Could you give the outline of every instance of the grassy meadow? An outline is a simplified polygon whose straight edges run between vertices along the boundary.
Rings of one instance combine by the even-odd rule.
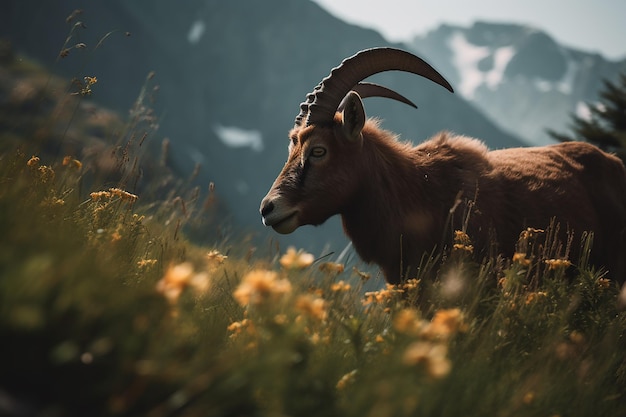
[[[264,247],[220,230],[221,209],[212,186],[204,193],[167,170],[167,142],[149,149],[148,144],[158,143],[157,120],[150,110],[151,74],[127,120],[90,102],[89,95],[97,96],[98,80],[93,74],[81,75],[71,82],[53,77],[30,62],[3,56],[0,75],[3,100],[0,127],[0,415],[27,416],[504,416],[626,416],[626,312],[617,309],[618,287],[609,277],[585,264],[572,266],[564,259],[551,259],[535,237],[549,232],[529,229],[520,233],[519,251],[513,259],[474,259],[471,237],[456,231],[454,247],[446,254],[437,280],[422,279],[432,264],[399,286],[385,285],[380,278],[294,248]],[[192,242],[185,230],[205,230],[214,243],[203,247]],[[589,251],[590,240],[573,244]],[[564,275],[567,267],[576,271],[570,279]]]

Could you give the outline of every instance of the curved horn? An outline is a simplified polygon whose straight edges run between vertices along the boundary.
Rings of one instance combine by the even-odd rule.
[[[354,91],[362,98],[375,97],[382,97],[392,99],[406,104],[412,107],[417,108],[417,107],[411,100],[392,90],[378,84],[361,82],[355,85],[351,90]],[[337,109],[337,111],[341,111],[344,106],[344,100],[342,100]]]
[[[364,79],[379,72],[394,70],[409,72],[422,76],[442,86],[452,92],[453,90],[449,83],[432,67],[420,58],[408,52],[393,48],[373,48],[358,52],[353,56],[346,59],[325,78],[321,82],[312,93],[314,97],[312,102],[307,102],[308,114],[306,124],[331,124],[338,107],[345,95]]]

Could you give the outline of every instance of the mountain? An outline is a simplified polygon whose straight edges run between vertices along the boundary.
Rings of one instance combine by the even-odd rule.
[[[364,48],[390,45],[377,32],[348,24],[332,16],[313,2],[302,0],[227,1],[211,0],[175,2],[160,0],[93,0],[85,3],[75,0],[6,0],[0,15],[0,35],[10,39],[18,51],[25,53],[67,77],[98,76],[92,99],[126,114],[139,93],[148,73],[154,70],[159,89],[154,107],[159,119],[159,138],[168,137],[171,144],[171,164],[183,175],[189,175],[197,162],[203,165],[197,180],[204,190],[210,181],[215,182],[215,192],[229,207],[232,218],[223,220],[255,234],[318,251],[327,241],[338,242],[331,247],[340,251],[345,243],[337,219],[320,229],[306,228],[289,236],[279,236],[263,227],[258,211],[259,203],[283,165],[287,155],[287,134],[306,94],[343,59]],[[417,103],[420,111],[388,100],[372,98],[365,102],[367,113],[382,118],[384,127],[400,134],[403,139],[418,142],[443,129],[481,138],[492,148],[520,146],[523,142],[496,126],[460,95],[454,95],[428,81],[410,74],[395,72],[380,74],[372,79],[400,92]],[[59,53],[71,30],[73,34],[66,48],[80,42],[88,46],[83,49],[72,48],[67,58],[59,59]],[[66,17],[78,7],[84,10],[67,24]],[[426,60],[433,61],[429,54],[419,52]],[[443,76],[454,75],[442,67]]]
[[[551,141],[545,130],[567,131],[573,113],[584,117],[589,111],[587,105],[596,101],[604,79],[616,80],[619,73],[626,71],[626,60],[612,62],[595,53],[589,53],[559,44],[545,32],[528,26],[509,24],[478,22],[470,27],[443,25],[425,35],[416,37],[409,44],[412,49],[425,54],[447,75],[460,94],[486,113],[494,123],[503,129],[522,138],[531,144],[545,144]]]

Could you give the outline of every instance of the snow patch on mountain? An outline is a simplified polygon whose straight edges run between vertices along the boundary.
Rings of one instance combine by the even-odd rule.
[[[462,95],[469,99],[473,98],[477,88],[483,85],[487,86],[491,89],[498,88],[504,77],[504,72],[509,62],[515,54],[515,48],[511,46],[500,47],[493,50],[485,46],[478,46],[473,44],[468,41],[463,33],[459,32],[454,32],[449,39],[448,44],[453,54],[453,62],[457,69],[460,75],[460,84],[459,89]],[[479,68],[480,62],[490,56],[494,59],[491,69],[484,71]]]
[[[227,127],[229,126],[215,125],[214,131],[221,142],[230,147],[237,148],[248,147],[257,152],[264,150],[264,145],[261,132],[257,130],[248,130],[233,126]]]
[[[206,24],[201,20],[196,20],[191,26],[187,36],[188,43],[194,44],[198,43],[202,37],[206,29]]]

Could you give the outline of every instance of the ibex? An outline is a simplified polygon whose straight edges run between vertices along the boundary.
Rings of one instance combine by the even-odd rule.
[[[442,247],[442,236],[453,234],[449,227],[465,228],[478,248],[508,256],[512,255],[520,232],[527,227],[546,228],[555,218],[564,230],[574,231],[579,237],[585,231],[595,234],[591,262],[606,269],[610,277],[621,283],[626,277],[626,169],[619,159],[588,143],[570,142],[541,147],[507,149],[490,151],[478,140],[443,132],[416,146],[398,141],[395,135],[380,128],[375,120],[366,118],[361,98],[376,96],[391,98],[413,105],[407,98],[378,84],[361,83],[366,78],[382,71],[397,70],[420,75],[454,92],[449,83],[425,61],[408,52],[391,48],[375,48],[362,51],[346,59],[307,96],[289,134],[289,158],[260,206],[264,224],[283,234],[291,233],[302,225],[319,225],[335,214],[341,215],[345,232],[363,261],[378,264],[388,282],[397,283],[419,267],[424,255]],[[459,208],[459,201],[469,202],[465,210]]]

